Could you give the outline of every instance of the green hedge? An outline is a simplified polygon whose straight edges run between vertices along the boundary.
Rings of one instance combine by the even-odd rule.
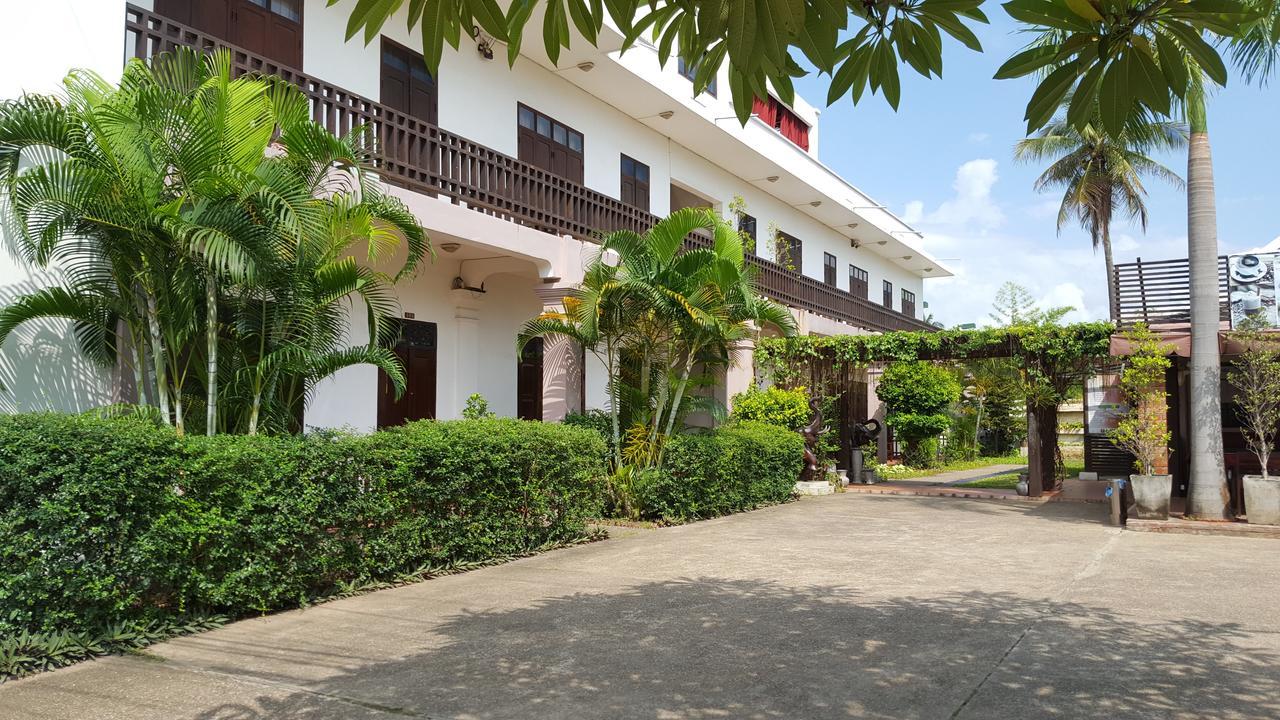
[[[756,422],[743,421],[726,425],[711,432],[675,436],[668,443],[663,470],[644,474],[636,489],[639,502],[647,516],[669,522],[713,517],[786,501],[793,497],[794,487],[803,466],[803,441],[797,433],[782,427]]]
[[[422,569],[491,560],[585,537],[587,519],[599,515],[605,448],[592,432],[558,425],[495,419],[417,424],[366,436],[326,435],[292,438],[228,436],[184,439],[139,420],[34,414],[0,418],[0,632],[98,631],[112,623],[162,621],[182,616],[219,613],[233,616],[294,606],[367,582],[393,579]]]

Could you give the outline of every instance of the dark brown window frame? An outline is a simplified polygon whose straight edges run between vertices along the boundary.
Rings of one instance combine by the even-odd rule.
[[[869,299],[869,276],[868,271],[850,263],[849,268],[849,292],[853,295],[865,299]]]
[[[774,239],[775,247],[774,247],[776,263],[801,275],[803,266],[802,258],[803,254],[803,242],[800,238],[778,229]]]
[[[901,312],[914,316],[916,305],[916,297],[915,293],[904,288],[900,289],[901,297],[900,302]]]
[[[430,112],[428,118],[416,118],[430,124],[438,125],[439,95],[439,80],[438,75],[431,75],[427,69],[422,53],[410,47],[383,35],[381,41],[379,60],[379,72],[382,73],[385,62],[384,57],[388,50],[406,57],[400,58],[410,62],[419,62],[423,69],[431,79],[434,90]],[[411,79],[413,70],[409,68],[410,77]],[[380,101],[386,104],[385,100],[380,98]],[[408,115],[408,111],[400,110]]]
[[[837,285],[837,273],[838,259],[833,253],[824,252],[824,265],[823,269],[824,275],[824,282],[833,287]]]
[[[893,293],[894,287],[892,282],[888,280],[882,280],[882,301],[885,308],[892,309],[893,307]]]
[[[582,173],[585,174],[585,134],[564,122],[523,102],[517,102],[517,137],[519,138],[522,130],[530,130],[533,135],[547,138],[554,144],[562,148],[567,152],[576,156],[583,168]],[[584,178],[576,175],[568,176],[547,168],[542,168],[579,184],[584,184]],[[522,125],[521,118],[525,110],[533,116],[533,127]],[[557,128],[562,128],[566,134],[564,142],[558,141],[555,136]],[[540,120],[547,120],[548,134],[544,134],[538,129],[541,125]],[[576,137],[579,147],[575,149],[571,141]],[[534,162],[531,158],[520,157],[527,162]],[[517,149],[517,155],[521,154]]]
[[[620,185],[619,200],[646,211],[650,211],[651,197],[651,169],[649,165],[640,161],[622,152],[620,156]],[[630,182],[634,200],[630,201],[627,198],[626,186]],[[632,172],[629,176],[626,170],[628,162],[632,165]],[[638,168],[643,168],[644,178],[640,177]],[[643,198],[643,202],[639,202],[640,198]]]
[[[738,217],[737,229],[740,234],[744,234],[750,239],[745,244],[744,250],[753,255],[757,253],[757,234],[758,230],[757,219],[752,215],[745,213],[740,213]]]

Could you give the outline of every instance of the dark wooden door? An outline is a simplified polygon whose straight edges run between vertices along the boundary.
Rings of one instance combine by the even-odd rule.
[[[526,420],[542,420],[543,376],[543,366],[544,344],[542,338],[534,338],[525,346],[521,355],[518,359],[517,376],[517,417]]]
[[[402,327],[401,339],[394,350],[405,367],[406,389],[402,396],[397,400],[394,393],[394,386],[387,374],[379,370],[378,391],[378,427],[389,427],[420,419],[434,419],[436,414],[437,370],[437,327],[435,323],[401,319]]]
[[[300,69],[302,65],[302,40],[303,0],[156,0],[155,9],[157,13],[292,68]]]
[[[438,93],[436,81],[428,71],[422,55],[384,37],[382,43],[381,86],[381,103],[424,122],[438,125]]]

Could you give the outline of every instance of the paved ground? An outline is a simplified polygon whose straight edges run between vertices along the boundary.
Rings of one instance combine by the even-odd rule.
[[[919,497],[880,497],[846,493],[672,529],[622,531],[624,537],[439,580],[255,620],[157,646],[148,656],[112,658],[0,686],[0,717],[26,720],[88,718],[248,720],[382,718],[945,718],[1278,718],[1280,710],[1280,541],[1123,533],[1101,524],[1104,508],[1095,505],[1011,503]]]

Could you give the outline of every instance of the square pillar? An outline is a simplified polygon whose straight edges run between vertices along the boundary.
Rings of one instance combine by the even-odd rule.
[[[549,336],[544,339],[542,378],[542,417],[544,421],[557,422],[562,421],[568,413],[579,413],[585,410],[585,349],[578,343],[562,336]],[[536,293],[542,301],[544,314],[560,314],[564,312],[563,298],[572,290],[568,287],[547,287],[536,288]]]

